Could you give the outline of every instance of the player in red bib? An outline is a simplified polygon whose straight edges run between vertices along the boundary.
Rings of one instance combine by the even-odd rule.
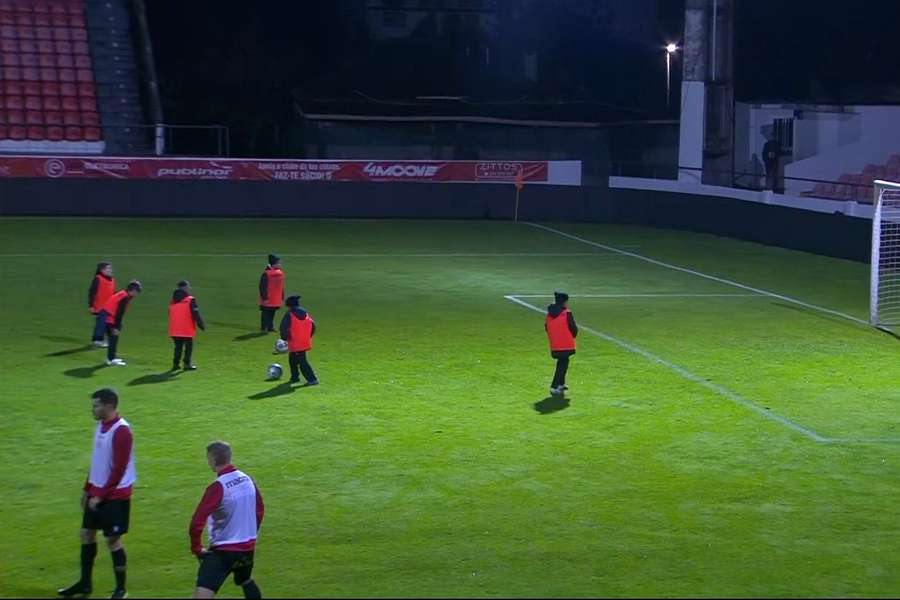
[[[314,321],[307,311],[300,307],[300,295],[295,295],[287,298],[285,302],[288,312],[283,318],[280,324],[280,334],[282,339],[288,342],[289,361],[291,372],[290,383],[300,383],[300,372],[302,372],[308,386],[318,385],[319,382],[305,354],[312,348],[312,338],[315,333],[316,325]]]
[[[189,531],[192,552],[200,561],[194,598],[213,598],[230,574],[234,575],[234,583],[242,588],[245,599],[262,598],[260,589],[252,578],[255,545],[264,514],[263,499],[253,480],[231,464],[232,454],[230,445],[225,442],[219,441],[207,445],[207,463],[216,474],[216,480],[208,486],[191,520]],[[207,530],[208,548],[202,547],[202,533],[205,526]]]
[[[190,283],[186,280],[180,280],[173,294],[168,310],[169,335],[174,343],[174,351],[172,372],[178,370],[184,352],[184,370],[189,371],[198,368],[192,363],[193,341],[198,327],[205,331],[205,324],[200,314],[196,300],[191,294]]]
[[[101,330],[108,337],[109,343],[107,350],[107,358],[106,365],[111,366],[126,366],[126,362],[116,357],[118,341],[125,313],[132,299],[142,291],[142,284],[136,280],[132,280],[124,289],[112,295],[97,313],[97,331]]]
[[[115,280],[113,277],[113,268],[110,262],[98,262],[88,293],[88,304],[90,313],[96,316],[108,300],[115,292]],[[99,321],[95,319],[95,325],[92,338],[92,342],[95,346],[102,347],[107,347],[108,345],[104,338],[105,328],[98,325]]]
[[[279,257],[269,253],[267,266],[260,278],[259,285],[259,305],[261,313],[261,331],[266,333],[275,331],[274,324],[275,314],[284,301],[284,273],[281,267],[281,261]]]
[[[81,500],[83,515],[81,531],[81,579],[73,585],[57,591],[62,598],[87,597],[92,591],[92,570],[97,551],[96,530],[102,530],[112,557],[116,586],[111,598],[126,598],[126,556],[121,537],[129,530],[130,501],[136,476],[133,447],[133,439],[130,425],[117,413],[118,397],[114,390],[105,387],[92,394],[92,405],[93,417],[99,422],[95,431],[91,465]]]
[[[548,305],[545,323],[545,330],[548,336],[552,356],[557,362],[554,377],[551,384],[550,391],[551,395],[563,395],[568,388],[565,383],[565,379],[570,357],[576,353],[576,344],[575,339],[578,333],[578,329],[573,315],[568,308],[568,294],[561,292],[554,292],[555,303]]]

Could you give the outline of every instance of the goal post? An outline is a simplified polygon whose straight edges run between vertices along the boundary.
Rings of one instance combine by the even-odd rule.
[[[900,325],[900,183],[876,180],[874,186],[872,232],[870,292],[870,322],[872,326],[888,328]]]

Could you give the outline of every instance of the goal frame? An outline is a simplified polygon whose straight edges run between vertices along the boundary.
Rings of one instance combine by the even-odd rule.
[[[872,227],[870,272],[870,313],[869,317],[870,323],[873,327],[883,327],[879,320],[879,275],[881,251],[882,199],[884,190],[896,190],[900,193],[900,183],[876,179],[873,183],[873,204]]]

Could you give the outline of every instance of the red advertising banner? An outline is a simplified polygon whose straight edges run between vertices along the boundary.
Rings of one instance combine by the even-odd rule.
[[[408,182],[501,183],[515,183],[518,175],[523,183],[554,183],[549,176],[551,163],[546,161],[383,161],[311,160],[180,159],[176,158],[140,158],[0,156],[0,178],[72,178],[181,180],[188,179],[203,179],[257,181]]]

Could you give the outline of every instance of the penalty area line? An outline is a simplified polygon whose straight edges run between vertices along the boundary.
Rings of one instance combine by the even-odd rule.
[[[812,430],[786,418],[771,412],[745,398],[739,394],[695,374],[686,369],[635,345],[600,331],[583,325],[579,325],[580,329],[630,352],[639,355],[652,362],[669,369],[685,379],[700,385],[733,402],[767,419],[775,422],[819,443],[830,442],[829,438],[823,436]],[[513,295],[505,295],[505,299],[538,313],[544,314],[544,310]]]

